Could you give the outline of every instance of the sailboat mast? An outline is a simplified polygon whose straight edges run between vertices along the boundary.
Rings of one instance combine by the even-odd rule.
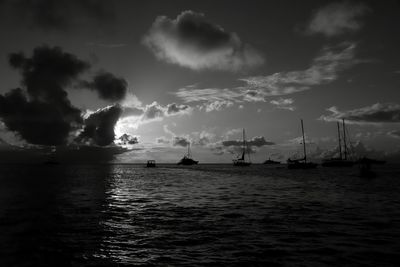
[[[342,159],[342,153],[341,140],[340,129],[340,125],[338,121],[337,123],[338,135],[338,139],[339,151],[340,159]]]
[[[245,138],[245,130],[243,127],[243,136],[242,134],[243,140],[243,154],[245,154],[246,147]]]
[[[306,148],[305,139],[304,130],[303,121],[301,118],[302,137],[303,139],[303,145],[304,155],[304,159],[305,163],[307,162],[306,153]]]
[[[190,157],[190,143],[188,143],[188,148],[187,157]]]
[[[343,130],[344,146],[344,157],[346,161],[347,159],[347,148],[346,137],[346,133],[345,122],[343,118],[342,120],[343,126]]]

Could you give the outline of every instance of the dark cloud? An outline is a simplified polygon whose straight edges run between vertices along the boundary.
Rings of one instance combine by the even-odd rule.
[[[126,145],[131,145],[139,143],[138,138],[135,136],[130,135],[125,133],[126,134],[121,135],[118,139],[121,143],[121,144]]]
[[[6,126],[8,130],[18,133],[21,137],[32,144],[49,145],[58,145],[65,144],[69,136],[70,132],[78,128],[82,124],[81,111],[70,104],[65,88],[77,79],[79,75],[89,68],[88,64],[71,54],[64,52],[58,47],[51,48],[46,46],[42,46],[35,48],[31,57],[27,57],[22,53],[12,53],[9,57],[9,62],[11,66],[20,71],[22,78],[22,84],[25,90],[19,89],[14,89],[4,95],[0,95],[0,117]]]
[[[247,145],[249,146],[260,147],[270,145],[274,145],[275,143],[268,141],[262,136],[256,136],[246,142]],[[225,140],[227,141],[222,141],[222,145],[225,146],[239,146],[239,147],[243,145],[243,141],[241,140]]]
[[[321,120],[330,121],[337,121],[343,119],[351,123],[358,123],[362,124],[367,123],[400,123],[400,105],[392,103],[377,103],[372,105],[356,109],[345,111],[340,111],[335,107],[331,107],[327,110],[332,113],[328,115],[324,115],[320,117]]]
[[[185,137],[175,136],[173,139],[173,146],[178,146],[187,147],[190,143],[190,141]]]
[[[14,132],[31,144],[46,145],[64,145],[71,141],[78,131],[83,129],[76,141],[81,141],[102,146],[111,144],[114,139],[114,127],[122,113],[122,108],[118,105],[111,106],[97,111],[84,120],[81,111],[70,103],[66,89],[74,87],[79,83],[79,76],[84,72],[89,69],[90,65],[71,54],[64,52],[58,47],[41,46],[34,49],[31,57],[27,57],[22,53],[12,53],[9,57],[9,62],[12,67],[20,71],[22,78],[21,82],[23,89],[14,89],[4,95],[0,95],[0,117],[8,130]],[[100,72],[89,85],[91,90],[96,90],[102,98],[114,101],[120,100],[126,96],[126,81],[106,72]]]
[[[171,103],[173,104],[168,104],[167,107],[167,113],[170,114],[174,114],[179,113],[183,111],[185,111],[189,109],[189,106],[185,105],[179,105],[175,103]]]
[[[22,53],[13,53],[9,55],[9,61],[10,65],[21,72],[22,76],[22,84],[26,86],[27,92],[32,99],[42,101],[47,101],[68,102],[67,95],[63,88],[69,85],[82,73],[90,67],[88,63],[79,59],[75,56],[69,53],[63,52],[61,48],[57,47],[40,46],[34,49],[33,52],[32,57],[27,57]]]
[[[5,94],[4,96],[0,95],[0,116],[8,129],[19,134],[24,139],[30,143],[44,145],[60,145],[66,143],[70,132],[78,127],[82,122],[80,110],[64,103],[52,102],[28,101],[21,89],[15,89],[10,92]]]
[[[97,145],[101,146],[105,146],[110,144],[114,141],[115,137],[114,127],[122,113],[122,108],[118,105],[115,105],[104,108],[98,110],[92,114],[86,119],[84,123],[85,125],[83,130],[80,134],[77,139],[78,142],[83,142]]]
[[[66,31],[80,28],[87,25],[103,26],[113,21],[114,19],[114,10],[112,1],[100,0],[5,0],[5,2],[10,9],[10,11],[17,14],[19,18],[25,18],[31,27],[51,31],[58,30]]]
[[[212,143],[207,144],[207,147],[209,147],[213,153],[217,155],[221,155],[225,153],[235,154],[239,154],[242,153],[243,145],[243,141],[241,140],[227,140],[223,141],[219,141],[214,143]],[[246,152],[251,154],[256,153],[256,152],[259,148],[264,146],[275,145],[275,143],[268,141],[262,136],[256,136],[246,142],[247,146],[246,148]]]
[[[111,73],[102,71],[97,74],[93,79],[93,81],[89,82],[84,80],[81,84],[85,87],[97,92],[100,98],[111,101],[115,102],[120,101],[125,98],[127,91],[127,81],[121,77],[117,77]]]
[[[161,15],[156,19],[148,33],[144,38],[144,42],[154,53],[159,59],[193,69],[203,69],[238,70],[243,68],[262,64],[264,60],[261,55],[254,50],[247,44],[243,44],[237,34],[225,31],[221,26],[208,22],[203,14],[190,11],[184,11],[173,20]]]

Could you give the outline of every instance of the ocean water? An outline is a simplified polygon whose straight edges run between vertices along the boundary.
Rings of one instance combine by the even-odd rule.
[[[375,168],[378,175],[376,179],[360,179],[357,167],[340,169],[319,168],[314,170],[289,170],[272,166],[255,165],[243,168],[226,165],[201,165],[190,167],[180,167],[173,165],[161,165],[156,168],[146,168],[140,165],[0,165],[0,266],[333,266],[400,266],[400,167],[390,165]]]

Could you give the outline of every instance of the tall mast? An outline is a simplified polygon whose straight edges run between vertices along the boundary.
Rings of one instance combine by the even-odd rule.
[[[306,155],[306,146],[305,141],[304,130],[303,121],[301,118],[301,125],[302,131],[303,143],[304,155],[304,159],[305,163],[307,162]]]
[[[245,130],[243,127],[243,146],[242,157],[244,161],[244,157],[246,152],[246,143],[245,138],[246,140],[245,135]]]
[[[343,126],[343,130],[344,146],[344,157],[346,161],[347,159],[347,148],[346,137],[346,133],[345,122],[343,118],[342,120]]]
[[[190,157],[190,143],[188,143],[188,148],[187,157]]]
[[[338,138],[339,150],[340,159],[342,159],[342,155],[341,140],[340,129],[340,125],[338,121],[337,123],[338,134]]]

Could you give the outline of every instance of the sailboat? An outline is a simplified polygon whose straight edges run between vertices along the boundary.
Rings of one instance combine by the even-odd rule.
[[[354,165],[354,161],[348,160],[348,155],[346,137],[345,123],[344,119],[342,119],[343,129],[344,156],[343,158],[342,151],[341,137],[340,130],[340,126],[339,122],[337,122],[338,136],[339,156],[338,158],[333,158],[324,160],[322,164],[322,166],[327,167],[351,167]]]
[[[176,164],[181,165],[193,165],[198,164],[199,161],[193,160],[191,155],[190,146],[190,142],[188,145],[188,150],[186,155],[184,155],[184,157]]]
[[[271,160],[270,156],[268,159],[263,162],[263,164],[269,165],[282,164],[280,163],[282,162],[278,161]]]
[[[303,142],[303,149],[304,155],[303,159],[295,159],[293,160],[289,158],[287,161],[288,167],[290,169],[306,169],[315,168],[317,167],[317,163],[307,162],[306,149],[306,147],[304,131],[303,120],[301,119],[302,138]]]
[[[248,156],[249,160],[247,162],[245,158],[246,154],[247,147],[246,142],[245,133],[245,129],[243,129],[243,140],[242,149],[242,153],[241,157],[237,157],[239,158],[233,160],[233,165],[236,166],[247,166],[251,165],[251,163],[249,155]]]

